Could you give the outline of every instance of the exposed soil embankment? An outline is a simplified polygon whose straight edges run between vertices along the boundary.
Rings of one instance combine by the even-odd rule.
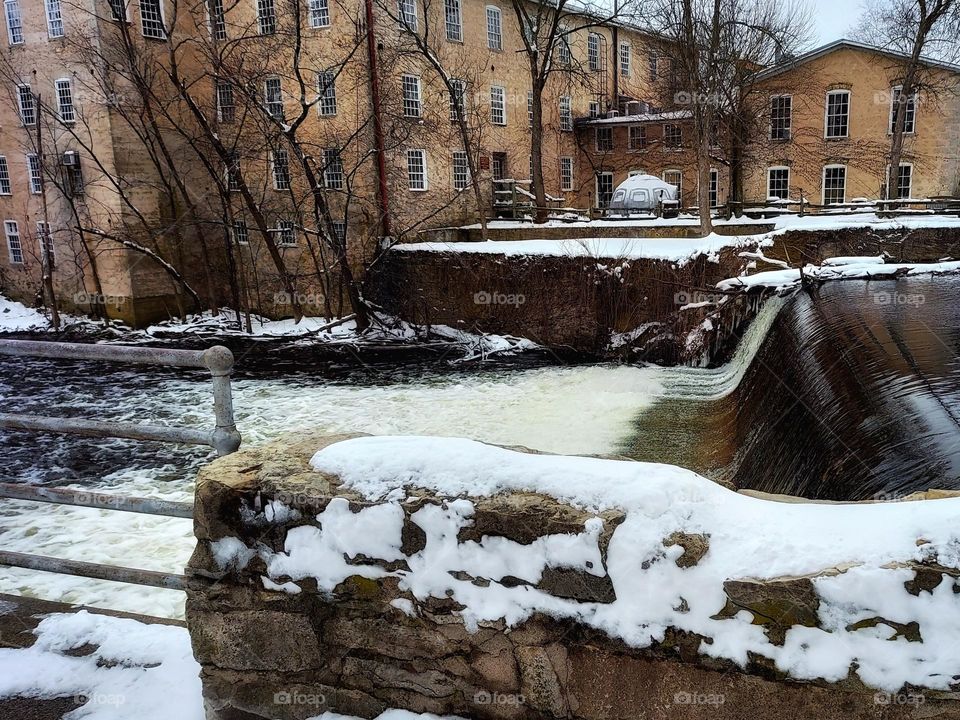
[[[475,332],[488,332],[526,337],[545,346],[596,354],[629,353],[630,357],[669,364],[719,362],[729,355],[732,342],[760,304],[758,298],[740,298],[717,309],[717,282],[743,273],[749,259],[740,256],[750,245],[734,245],[709,255],[702,254],[682,262],[645,258],[505,254],[436,249],[387,253],[367,289],[377,303],[411,322],[444,324]],[[897,261],[936,261],[960,248],[960,227],[923,228],[909,230],[858,228],[785,232],[755,237],[765,257],[796,266],[842,255],[887,255]],[[756,259],[757,271],[779,267]]]

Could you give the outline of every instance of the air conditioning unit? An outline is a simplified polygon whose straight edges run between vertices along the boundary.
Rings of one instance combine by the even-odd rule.
[[[62,165],[65,167],[78,167],[80,164],[80,155],[75,151],[68,151],[62,154]]]
[[[631,101],[626,103],[626,114],[631,116],[635,115],[639,115],[644,113],[644,103],[637,101]]]
[[[606,118],[614,118],[619,117],[620,114],[618,110],[608,110],[606,114]]]

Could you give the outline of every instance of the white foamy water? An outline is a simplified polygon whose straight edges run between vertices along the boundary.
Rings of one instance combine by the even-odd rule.
[[[246,445],[260,443],[301,428],[336,433],[455,435],[498,444],[521,445],[544,451],[568,454],[603,454],[615,452],[630,433],[633,419],[663,394],[662,369],[621,366],[579,366],[463,374],[429,374],[414,381],[392,382],[385,373],[383,383],[350,385],[299,376],[239,380],[234,384],[237,420]],[[8,550],[180,573],[194,548],[191,521],[111,511],[12,501],[0,503],[0,547]],[[0,568],[0,593],[11,593],[170,617],[183,616],[183,593],[9,568]],[[80,402],[90,415],[102,411],[132,419],[166,418],[201,427],[211,421],[209,385],[201,375],[185,378],[170,374],[143,391],[111,398],[110,388],[100,387]],[[124,494],[191,500],[195,471],[202,458],[196,451],[183,452],[182,464],[152,464],[142,459],[95,480],[98,487]],[[5,401],[13,401],[12,388],[6,388]],[[70,439],[71,443],[98,441]]]

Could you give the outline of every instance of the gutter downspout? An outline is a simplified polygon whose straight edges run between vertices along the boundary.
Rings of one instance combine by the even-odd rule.
[[[385,148],[383,131],[377,49],[374,31],[374,23],[373,0],[364,0],[367,29],[367,42],[369,77],[370,81],[374,130],[374,138],[377,161],[379,188],[378,196],[381,214],[381,228],[383,237],[388,237],[392,235],[385,156]]]
[[[613,63],[613,88],[612,109],[619,110],[619,68],[620,58],[619,35],[617,23],[619,22],[619,0],[614,0],[614,22],[612,28],[612,40],[613,46],[611,54]]]

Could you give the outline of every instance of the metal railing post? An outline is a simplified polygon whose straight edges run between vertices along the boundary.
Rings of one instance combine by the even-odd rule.
[[[216,427],[211,436],[211,444],[220,456],[235,452],[241,445],[241,436],[236,427],[232,399],[231,375],[234,359],[232,352],[224,346],[214,346],[204,351],[202,355],[203,363],[211,373],[212,379]]]

